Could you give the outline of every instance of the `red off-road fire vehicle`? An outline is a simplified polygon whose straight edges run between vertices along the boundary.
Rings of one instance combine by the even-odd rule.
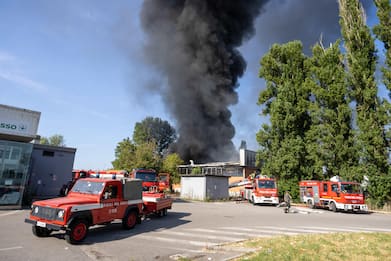
[[[162,193],[152,191],[142,192],[142,180],[126,178],[119,179],[85,178],[78,180],[66,197],[62,197],[34,202],[29,217],[24,220],[32,225],[33,234],[39,237],[44,237],[49,236],[52,231],[65,231],[65,238],[68,243],[74,244],[83,241],[87,236],[89,227],[96,225],[108,224],[115,220],[121,220],[124,229],[130,229],[134,227],[136,223],[140,223],[143,216],[154,214],[161,216],[167,215],[167,209],[171,209],[172,203],[172,199],[167,197]]]

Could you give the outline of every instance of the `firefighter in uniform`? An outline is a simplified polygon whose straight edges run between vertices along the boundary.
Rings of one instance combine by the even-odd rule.
[[[286,191],[284,195],[284,202],[286,203],[285,210],[284,208],[285,213],[288,213],[291,205],[291,200],[292,198],[289,192],[290,191]]]

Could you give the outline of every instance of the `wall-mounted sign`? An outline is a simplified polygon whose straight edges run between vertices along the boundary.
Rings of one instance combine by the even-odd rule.
[[[40,116],[40,112],[23,109],[9,106],[0,104],[0,134],[13,135],[18,136],[31,137],[35,137],[37,134],[38,127]]]

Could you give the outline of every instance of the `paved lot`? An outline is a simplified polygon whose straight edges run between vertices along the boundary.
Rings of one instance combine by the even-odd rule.
[[[391,215],[385,214],[361,214],[335,213],[324,210],[309,210],[305,208],[293,208],[293,213],[285,214],[281,208],[265,206],[254,206],[248,203],[224,202],[216,202],[212,203],[176,201],[168,216],[160,218],[149,218],[131,230],[123,230],[120,223],[104,226],[93,227],[84,243],[80,245],[69,245],[63,238],[63,233],[57,232],[46,238],[36,238],[31,231],[31,225],[24,223],[24,218],[28,216],[28,210],[6,211],[0,211],[0,226],[2,235],[0,239],[0,260],[7,260],[143,260],[174,260],[179,257],[187,257],[197,260],[225,260],[242,253],[233,249],[220,248],[220,245],[229,242],[239,241],[255,237],[270,237],[282,235],[294,235],[306,233],[355,232],[391,232]]]

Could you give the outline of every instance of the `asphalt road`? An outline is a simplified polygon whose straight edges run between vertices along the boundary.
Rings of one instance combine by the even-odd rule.
[[[105,226],[98,226],[91,228],[88,236],[83,244],[77,245],[70,245],[66,243],[61,232],[53,233],[49,238],[36,238],[31,231],[31,226],[23,221],[28,215],[29,210],[6,210],[0,211],[0,226],[1,230],[0,245],[0,260],[68,260],[174,260],[180,257],[186,257],[196,260],[227,260],[240,254],[240,250],[220,247],[224,243],[244,240],[255,237],[270,237],[282,235],[294,235],[306,233],[357,232],[391,232],[391,215],[378,213],[366,214],[332,213],[326,210],[318,210],[312,211],[305,208],[293,207],[292,213],[284,214],[281,208],[265,206],[254,206],[245,202],[189,202],[178,200],[173,205],[167,216],[160,218],[156,217],[148,218],[131,230],[123,230],[120,222]]]

